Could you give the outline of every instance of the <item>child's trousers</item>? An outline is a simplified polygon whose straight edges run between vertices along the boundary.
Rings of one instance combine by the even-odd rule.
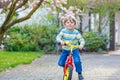
[[[73,50],[73,54],[72,54],[74,62],[76,68],[76,72],[80,73],[81,71],[82,73],[82,65],[79,53],[79,51],[80,50],[77,49]],[[64,66],[68,56],[70,52],[70,50],[65,50],[63,49],[58,62],[58,65],[63,67]]]

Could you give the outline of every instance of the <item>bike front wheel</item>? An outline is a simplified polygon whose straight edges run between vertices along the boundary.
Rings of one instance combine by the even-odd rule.
[[[66,70],[64,75],[64,79],[62,80],[72,80],[72,75],[73,69],[71,65],[69,65]]]

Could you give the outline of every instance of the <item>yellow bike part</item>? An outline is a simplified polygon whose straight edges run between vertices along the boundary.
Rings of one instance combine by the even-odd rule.
[[[78,45],[76,45],[76,46],[71,44],[71,43],[66,41],[65,44],[70,47],[71,52],[74,48],[78,48]]]
[[[64,80],[68,80],[70,70],[69,72],[69,67],[68,69],[67,67],[66,72],[64,76]]]
[[[64,79],[62,80],[72,80],[72,67],[73,66],[69,65],[66,70],[66,71],[64,75]]]

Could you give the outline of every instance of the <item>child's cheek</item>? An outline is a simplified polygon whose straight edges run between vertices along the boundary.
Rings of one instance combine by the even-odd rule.
[[[73,25],[73,29],[74,28],[77,26]]]

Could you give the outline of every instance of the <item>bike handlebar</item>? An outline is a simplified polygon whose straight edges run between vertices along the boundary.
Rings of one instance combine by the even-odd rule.
[[[78,48],[80,46],[76,45],[78,46],[73,45],[69,42],[65,42],[64,46],[65,44],[65,46],[69,46],[71,50],[74,48]],[[86,51],[86,48],[82,48],[81,52],[82,51]],[[59,45],[61,45],[60,41],[58,44]]]

